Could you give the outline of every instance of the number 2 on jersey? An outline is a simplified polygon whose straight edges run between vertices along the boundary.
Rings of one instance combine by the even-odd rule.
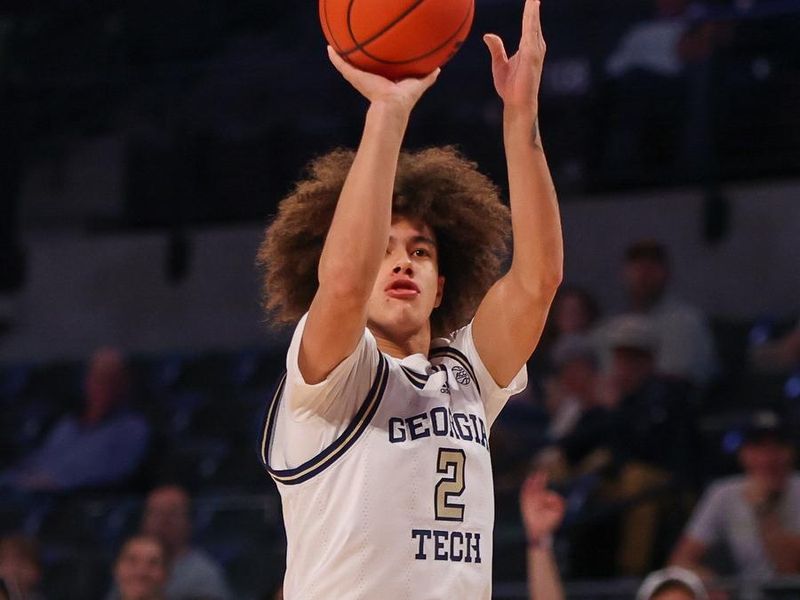
[[[463,493],[465,486],[464,476],[466,455],[463,450],[457,449],[439,448],[436,472],[446,475],[440,479],[435,488],[435,519],[445,521],[463,521],[464,517],[465,505],[453,500]]]

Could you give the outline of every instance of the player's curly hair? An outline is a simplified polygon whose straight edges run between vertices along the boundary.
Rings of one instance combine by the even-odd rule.
[[[486,292],[498,277],[502,259],[507,252],[510,235],[510,211],[501,201],[497,187],[451,146],[400,153],[393,197],[392,215],[421,220],[434,231],[437,240],[440,274],[447,278],[441,306],[430,315],[433,336],[445,335],[469,322]],[[277,216],[268,228],[257,255],[257,263],[264,273],[264,304],[274,323],[295,323],[309,308],[318,286],[317,269],[323,246],[341,190],[355,155],[353,151],[337,149],[315,160],[308,166],[308,174],[280,204]]]

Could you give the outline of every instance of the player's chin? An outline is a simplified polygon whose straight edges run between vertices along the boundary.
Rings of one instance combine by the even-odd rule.
[[[392,329],[405,332],[421,329],[428,321],[430,316],[430,312],[425,310],[423,306],[418,304],[406,303],[406,304],[393,307],[384,314],[382,319],[386,324],[390,324]]]

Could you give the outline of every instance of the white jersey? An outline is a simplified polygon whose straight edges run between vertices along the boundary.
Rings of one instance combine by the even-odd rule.
[[[494,516],[493,484],[488,439],[490,426],[510,395],[523,390],[527,382],[524,368],[507,388],[499,388],[477,355],[469,325],[455,332],[450,339],[434,339],[429,357],[418,354],[400,360],[381,353],[372,334],[367,329],[354,353],[334,369],[325,381],[312,386],[304,382],[296,362],[305,319],[297,326],[287,358],[287,372],[268,408],[261,445],[262,458],[281,494],[288,544],[284,594],[287,600],[434,600],[451,599],[490,600],[491,591],[492,540]]]

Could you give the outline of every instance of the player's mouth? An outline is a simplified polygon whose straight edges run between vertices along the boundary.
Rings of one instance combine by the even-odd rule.
[[[385,289],[385,291],[389,297],[400,299],[412,299],[417,297],[420,293],[420,288],[411,279],[398,279],[391,282]]]

